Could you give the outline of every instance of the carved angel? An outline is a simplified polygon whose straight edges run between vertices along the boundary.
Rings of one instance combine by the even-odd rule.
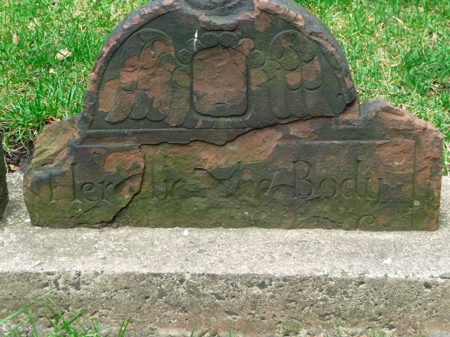
[[[286,118],[292,116],[301,118],[319,116],[336,116],[345,108],[346,102],[334,70],[329,63],[318,44],[306,37],[301,32],[291,30],[283,32],[277,35],[272,41],[269,48],[265,68],[270,84],[269,102],[273,114],[279,118]]]
[[[171,109],[171,99],[172,93],[171,80],[175,67],[175,53],[171,39],[167,34],[155,29],[142,29],[129,38],[124,46],[121,58],[119,83],[113,106],[106,116],[106,121],[113,123],[119,123],[128,118],[136,120],[147,118],[152,121],[158,122],[167,118]]]

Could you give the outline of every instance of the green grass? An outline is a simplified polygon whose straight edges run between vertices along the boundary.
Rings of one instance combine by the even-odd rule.
[[[11,155],[16,151],[20,152],[27,147],[30,141],[34,141],[39,133],[46,124],[55,120],[69,117],[80,112],[87,80],[97,55],[106,37],[116,24],[131,11],[147,1],[91,0],[2,0],[0,4],[0,84],[0,126],[4,132],[3,143],[7,152]]]
[[[98,52],[109,33],[126,14],[147,1],[138,0],[4,0],[0,4],[0,98],[0,126],[4,133],[3,144],[10,157],[23,152],[47,123],[81,113],[82,100],[88,77]],[[450,0],[297,0],[325,23],[341,43],[350,64],[361,101],[370,98],[382,98],[434,124],[444,134],[444,175],[450,173]]]
[[[36,337],[43,336],[37,325],[42,326],[42,322],[37,323],[38,317],[43,317],[48,321],[47,328],[52,332],[44,334],[47,337],[112,337],[113,335],[107,332],[112,328],[100,328],[94,318],[92,320],[92,326],[87,328],[77,323],[77,320],[84,314],[85,310],[81,310],[70,318],[66,318],[58,307],[50,297],[46,294],[41,298],[29,303],[22,302],[22,308],[2,319],[0,317],[0,333],[3,333],[2,337]],[[119,328],[118,332],[115,336],[120,337],[124,337],[130,319],[126,319]]]

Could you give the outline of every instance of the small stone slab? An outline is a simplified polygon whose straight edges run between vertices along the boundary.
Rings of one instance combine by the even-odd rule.
[[[6,168],[4,158],[3,148],[0,145],[0,219],[1,219],[4,212],[7,204],[8,202],[8,194],[6,176]],[[1,138],[1,133],[0,135],[0,140]]]
[[[198,1],[194,0],[163,0],[151,2],[132,13],[115,29],[106,42],[94,67],[86,93],[82,115],[48,126],[37,141],[33,160],[24,179],[25,199],[33,224],[52,227],[93,226],[108,224],[154,227],[222,227],[333,228],[379,230],[433,230],[437,228],[440,194],[442,137],[432,125],[384,102],[369,101],[360,106],[347,62],[340,46],[325,26],[302,7],[288,0]]]

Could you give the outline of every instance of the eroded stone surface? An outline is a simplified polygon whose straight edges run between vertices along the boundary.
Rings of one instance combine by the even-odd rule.
[[[366,116],[347,114],[340,119],[319,119],[312,121],[300,121],[252,131],[222,146],[200,142],[180,145],[143,146],[141,149],[145,157],[146,167],[141,193],[135,197],[134,202],[117,218],[119,222],[141,226],[172,227],[219,226],[232,227],[253,226],[287,228],[336,228],[377,230],[436,229],[439,205],[441,136],[431,125],[417,119],[408,113],[380,102],[366,103],[362,109]],[[152,223],[145,216],[150,209]],[[392,133],[391,137],[386,137],[385,133]]]
[[[289,228],[315,227],[378,230],[436,229],[439,206],[442,138],[433,126],[383,102],[367,102],[360,108],[349,69],[339,45],[320,21],[301,7],[288,1],[213,1],[205,2],[174,0],[151,2],[134,12],[116,28],[105,44],[95,65],[87,90],[82,116],[50,126],[40,137],[34,158],[25,178],[25,198],[34,224],[56,226],[97,225],[114,220],[121,225],[160,227],[185,226],[216,227],[242,227],[251,226]]]
[[[6,179],[6,168],[4,160],[3,149],[0,145],[0,220],[1,218],[8,202],[8,195]]]
[[[76,118],[48,126],[41,135],[36,145],[34,156],[24,180],[25,198],[33,223],[37,225],[51,225],[55,227],[72,227],[78,224],[94,225],[112,221],[117,213],[128,204],[134,195],[139,192],[141,183],[144,164],[143,157],[138,148],[131,146],[81,146],[59,142],[59,135],[63,134],[68,139],[76,140],[78,133],[76,124],[79,119]]]

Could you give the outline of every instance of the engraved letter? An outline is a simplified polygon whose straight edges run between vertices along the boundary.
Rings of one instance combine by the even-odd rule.
[[[322,195],[326,198],[332,198],[336,196],[338,191],[337,188],[337,184],[334,180],[330,179],[324,179],[320,184],[320,191]]]
[[[75,177],[75,164],[71,164],[71,169],[72,181],[68,183],[58,182],[55,181],[54,176],[53,174],[50,174],[50,190],[51,192],[50,197],[50,201],[47,202],[50,203],[54,203],[58,201],[56,199],[55,201],[54,191],[55,187],[59,187],[58,186],[70,188],[72,190],[73,198],[70,202],[78,201],[77,189]]]
[[[310,173],[310,167],[308,162],[303,161],[294,162],[294,178],[295,194],[294,198],[306,199],[311,196],[313,191],[313,187],[311,181],[307,179]]]
[[[368,187],[367,196],[369,200],[376,201],[376,202],[380,201],[381,195],[381,179],[369,179],[368,183]]]
[[[356,190],[358,198],[363,199],[367,199],[373,201],[379,201],[381,196],[381,188],[380,179],[374,179],[376,180],[368,179],[361,179],[361,171],[360,167],[361,161],[357,160],[356,171]]]
[[[368,229],[375,228],[376,224],[376,219],[374,216],[370,215],[365,215],[367,216],[362,216],[357,222],[357,228],[360,229]]]
[[[341,192],[343,196],[347,198],[351,198],[355,196],[356,194],[356,184],[354,180],[352,179],[347,179],[342,182]]]

